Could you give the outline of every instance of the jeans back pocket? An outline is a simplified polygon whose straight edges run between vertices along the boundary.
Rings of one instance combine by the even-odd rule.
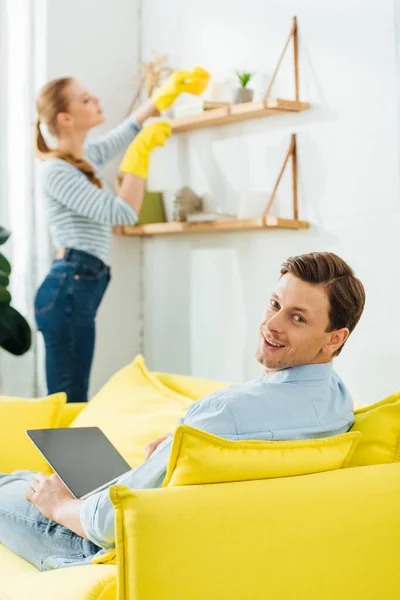
[[[37,292],[35,299],[35,313],[40,314],[53,310],[56,304],[58,298],[65,284],[68,273],[59,271],[55,272],[51,271],[46,277]]]

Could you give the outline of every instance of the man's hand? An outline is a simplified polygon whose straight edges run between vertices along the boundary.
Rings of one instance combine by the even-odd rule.
[[[165,435],[160,437],[153,441],[148,444],[147,445],[145,449],[146,453],[146,457],[145,460],[148,460],[150,457],[161,443],[168,438],[171,434],[172,433],[168,433]]]
[[[36,473],[35,477],[29,482],[30,489],[25,492],[25,498],[36,506],[44,516],[51,520],[56,520],[54,516],[58,508],[67,500],[75,499],[74,497],[56,473],[49,477],[41,473]]]

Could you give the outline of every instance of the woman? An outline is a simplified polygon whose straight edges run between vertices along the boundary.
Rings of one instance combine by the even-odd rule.
[[[141,208],[151,153],[156,146],[162,146],[171,133],[169,123],[160,120],[141,130],[142,123],[149,117],[156,116],[170,106],[181,92],[201,94],[209,82],[209,73],[197,67],[192,72],[184,71],[175,72],[159,90],[133,114],[114,129],[97,140],[86,142],[87,133],[105,120],[97,99],[79,82],[72,78],[56,79],[47,84],[40,92],[37,101],[36,152],[43,161],[42,170],[43,195],[47,204],[50,229],[53,242],[57,250],[51,269],[37,292],[35,300],[35,315],[37,326],[44,336],[46,355],[46,373],[48,394],[65,390],[69,402],[86,402],[95,341],[95,321],[96,313],[110,280],[108,254],[112,225],[136,224]],[[100,170],[104,165],[128,147],[119,170],[125,175],[117,196],[104,188]],[[43,124],[57,141],[56,150],[50,150],[42,134]]]

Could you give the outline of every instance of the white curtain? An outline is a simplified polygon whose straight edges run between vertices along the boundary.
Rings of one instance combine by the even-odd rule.
[[[15,357],[0,349],[0,394],[7,395],[35,396],[44,393],[43,368],[43,351],[35,331],[33,303],[38,283],[49,265],[50,251],[44,213],[38,194],[37,164],[33,152],[33,140],[35,116],[34,102],[43,59],[40,34],[45,13],[45,2],[38,0],[0,0],[0,132],[0,223],[12,232],[11,238],[1,249],[10,261],[12,266],[10,285],[13,306],[28,320],[32,330],[32,346],[29,352],[20,357]]]

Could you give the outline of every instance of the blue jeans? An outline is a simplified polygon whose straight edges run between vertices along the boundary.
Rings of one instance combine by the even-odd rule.
[[[35,299],[35,316],[37,326],[44,336],[46,359],[46,374],[48,393],[67,392],[67,402],[87,402],[89,381],[95,346],[95,323],[96,313],[110,280],[110,269],[104,262],[92,255],[79,250],[67,249],[63,258],[54,260],[50,271],[37,292]]]
[[[16,471],[11,474],[0,474],[0,542],[16,554],[34,565],[41,571],[71,566],[75,564],[90,564],[93,556],[101,549],[90,541],[83,538],[63,526],[48,519],[30,502],[25,499],[24,493],[29,487],[28,483],[33,477],[34,473],[29,471]]]

